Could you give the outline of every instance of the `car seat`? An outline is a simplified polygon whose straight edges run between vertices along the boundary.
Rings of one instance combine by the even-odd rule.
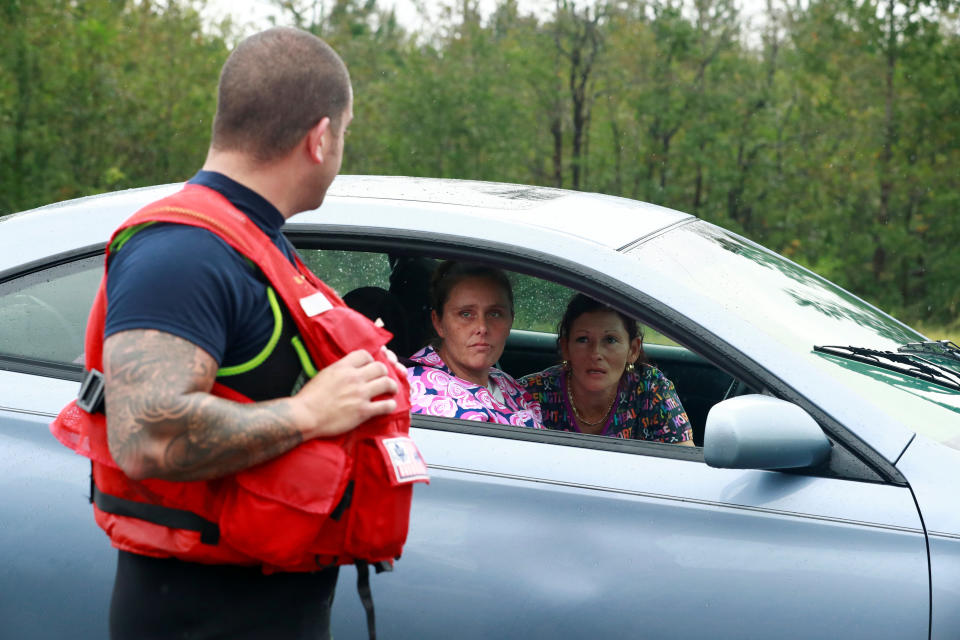
[[[350,307],[372,320],[381,319],[385,328],[395,335],[387,345],[396,355],[403,357],[412,354],[416,348],[410,345],[408,326],[403,307],[395,295],[383,288],[372,286],[366,286],[352,290],[342,297],[344,302]]]
[[[440,261],[431,258],[390,256],[389,260],[391,268],[389,291],[395,296],[401,306],[406,320],[410,350],[404,353],[396,352],[401,356],[409,356],[426,345],[436,335],[431,320],[430,282],[433,273]]]

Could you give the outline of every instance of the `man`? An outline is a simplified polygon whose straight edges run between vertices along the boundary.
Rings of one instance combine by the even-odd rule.
[[[385,365],[363,350],[353,351],[307,381],[301,359],[290,339],[295,330],[288,310],[277,304],[260,271],[211,230],[179,224],[147,223],[120,233],[111,245],[107,283],[103,357],[107,445],[112,459],[135,488],[143,481],[170,481],[172,487],[214,486],[219,480],[272,459],[313,438],[343,434],[368,419],[396,411],[398,386]],[[203,169],[189,182],[217,192],[261,229],[292,263],[294,252],[279,230],[287,217],[319,206],[341,165],[345,134],[352,118],[352,92],[346,66],[329,46],[311,34],[291,28],[273,28],[241,41],[222,69],[211,145]],[[197,563],[169,556],[183,531],[139,523],[152,536],[146,547],[105,525],[120,552],[111,610],[111,633],[114,638],[320,638],[329,636],[329,614],[338,570],[263,573],[260,567],[227,561],[217,564],[216,545]],[[255,401],[251,404],[237,403],[211,392],[219,382]],[[97,484],[108,470],[94,468]]]

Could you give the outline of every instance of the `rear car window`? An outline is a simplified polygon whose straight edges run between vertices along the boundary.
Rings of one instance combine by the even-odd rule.
[[[85,330],[88,315],[102,274],[103,260],[100,255],[43,269],[0,283],[0,357],[5,356],[61,363],[82,363]]]

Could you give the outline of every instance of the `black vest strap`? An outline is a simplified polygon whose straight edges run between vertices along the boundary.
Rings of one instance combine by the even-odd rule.
[[[369,565],[363,561],[357,561],[355,565],[357,569],[358,576],[357,583],[357,589],[366,614],[369,638],[371,640],[376,640],[375,619],[375,615],[374,608],[369,580]]]
[[[374,607],[369,579],[369,570],[370,564],[364,561],[356,561],[355,565],[358,573],[357,584],[358,593],[366,614],[369,639],[376,640],[375,617]],[[372,563],[376,573],[388,572],[393,570],[392,562],[386,561]]]
[[[136,502],[104,493],[97,488],[91,474],[91,502],[97,506],[101,511],[115,515],[135,518],[166,527],[200,532],[202,544],[215,545],[219,542],[220,532],[218,525],[190,511],[146,503]]]

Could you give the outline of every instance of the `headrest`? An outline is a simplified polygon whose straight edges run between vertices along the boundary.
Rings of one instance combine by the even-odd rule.
[[[399,356],[412,354],[409,342],[407,324],[403,307],[395,295],[379,287],[369,286],[355,289],[343,296],[344,302],[350,307],[372,320],[381,319],[386,329],[393,333],[394,337],[387,346]]]

